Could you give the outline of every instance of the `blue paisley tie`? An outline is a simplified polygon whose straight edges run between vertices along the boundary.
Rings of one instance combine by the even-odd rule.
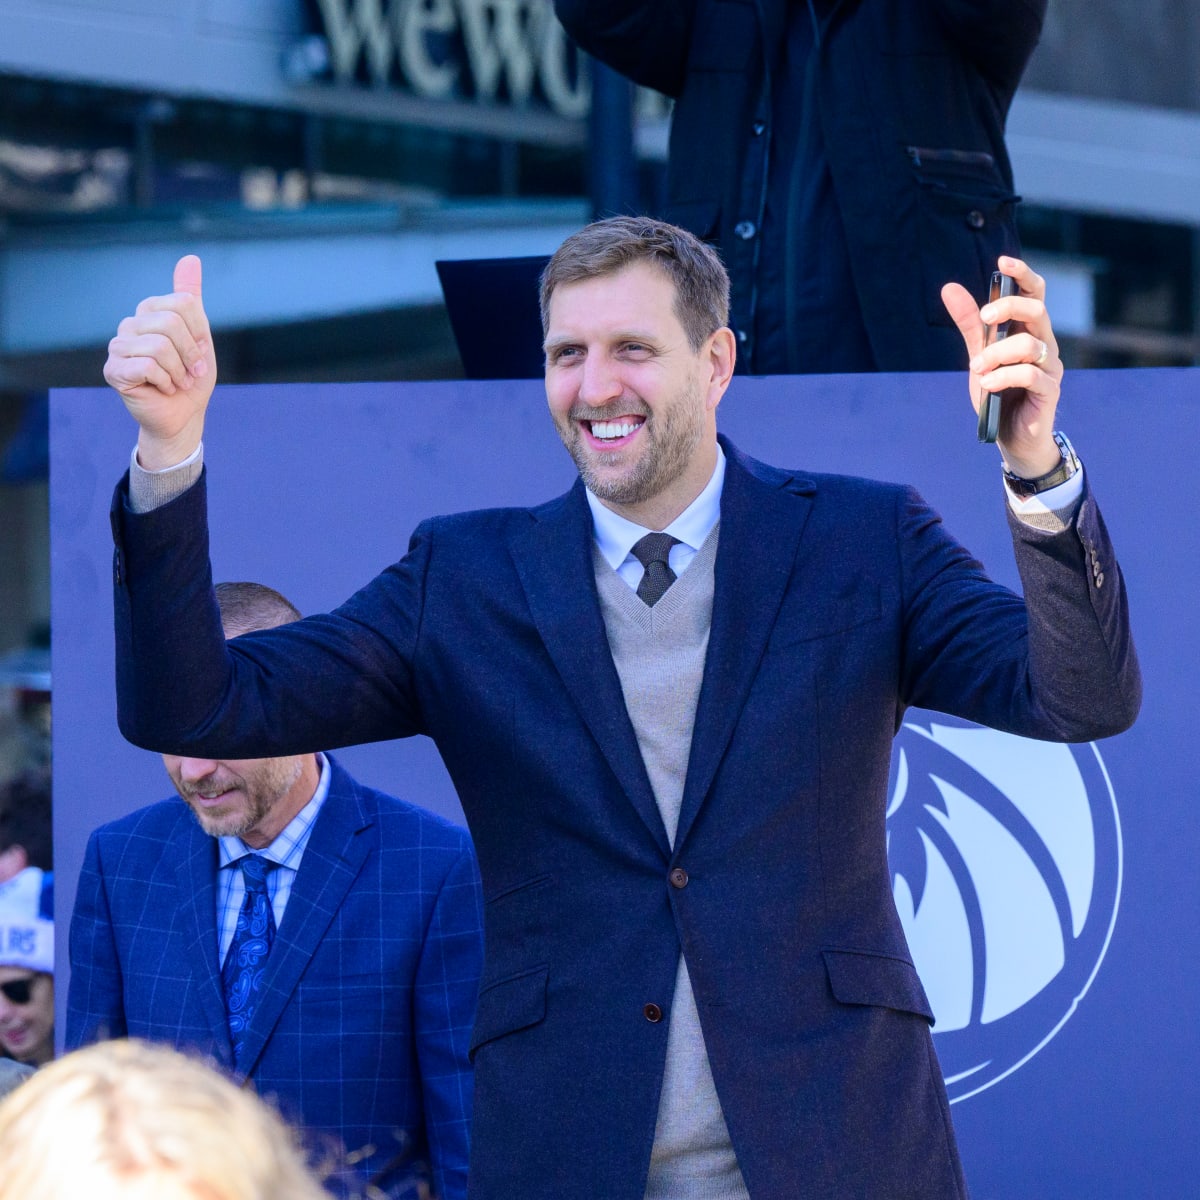
[[[222,970],[222,976],[235,1065],[240,1067],[246,1032],[258,1003],[260,986],[266,963],[276,932],[274,917],[266,886],[266,876],[277,864],[258,855],[248,855],[239,860],[245,883],[245,896],[237,921],[236,930]]]

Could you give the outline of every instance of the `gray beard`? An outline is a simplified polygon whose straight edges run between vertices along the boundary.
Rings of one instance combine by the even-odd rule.
[[[269,811],[270,805],[255,805],[240,814],[228,814],[222,817],[215,817],[200,811],[190,801],[187,806],[200,827],[205,834],[212,837],[241,837],[252,829]]]

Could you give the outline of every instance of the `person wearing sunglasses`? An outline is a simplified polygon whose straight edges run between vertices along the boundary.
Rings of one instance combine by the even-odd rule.
[[[54,1057],[53,912],[53,874],[29,867],[0,887],[0,1055],[38,1068]]]

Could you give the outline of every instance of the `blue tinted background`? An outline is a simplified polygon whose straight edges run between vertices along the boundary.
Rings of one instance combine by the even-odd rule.
[[[1199,645],[1195,616],[1200,585],[1195,518],[1200,498],[1194,462],[1200,438],[1199,371],[1086,372],[1071,376],[1059,418],[1083,456],[1128,576],[1146,685],[1144,713],[1134,730],[1102,746],[1123,822],[1126,878],[1115,933],[1098,978],[1058,1037],[1013,1076],[953,1108],[974,1200],[1193,1196],[1200,1176],[1196,1118],[1200,1103],[1198,923],[1200,919],[1200,737],[1197,733]],[[574,473],[552,430],[538,383],[224,387],[214,398],[207,440],[215,578],[269,582],[309,613],[331,607],[402,552],[419,518],[437,512],[542,500],[568,486]],[[87,834],[95,824],[171,793],[159,758],[124,744],[116,728],[113,686],[108,508],[112,486],[128,459],[135,428],[112,393],[98,389],[52,393],[52,573],[56,831],[60,962],[66,962],[66,923]],[[997,578],[1016,586],[994,449],[977,445],[961,376],[739,379],[721,407],[720,426],[745,450],[770,462],[914,482]],[[342,760],[365,781],[462,819],[432,745],[415,740],[342,751]]]

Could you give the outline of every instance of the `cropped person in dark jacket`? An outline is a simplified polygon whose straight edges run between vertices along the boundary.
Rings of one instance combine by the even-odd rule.
[[[719,247],[732,279],[732,324],[739,342],[739,368],[756,374],[959,369],[965,365],[962,343],[939,298],[946,279],[958,279],[981,301],[996,257],[1018,251],[1012,171],[1003,138],[1011,100],[1041,31],[1047,0],[554,0],[559,19],[583,48],[636,82],[674,97],[665,216]]]

